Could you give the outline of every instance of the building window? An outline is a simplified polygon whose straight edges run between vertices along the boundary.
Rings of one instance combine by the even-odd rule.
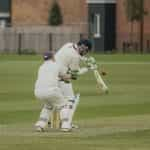
[[[98,13],[94,14],[94,25],[93,23],[94,31],[94,36],[95,38],[99,38],[101,36],[100,31],[100,14],[96,14]]]
[[[4,1],[1,0],[0,3],[0,27],[5,27],[10,25],[10,14],[11,4],[11,0],[2,0]]]
[[[99,13],[94,13],[92,14],[91,15],[91,31],[94,37],[96,38],[100,38],[101,36],[101,17]]]

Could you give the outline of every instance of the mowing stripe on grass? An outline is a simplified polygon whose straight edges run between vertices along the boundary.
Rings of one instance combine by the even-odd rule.
[[[116,62],[103,62],[99,61],[101,62],[98,61],[99,66],[100,64],[104,64],[117,65],[129,65],[127,64],[136,65],[150,65],[150,62],[118,62],[120,61]]]

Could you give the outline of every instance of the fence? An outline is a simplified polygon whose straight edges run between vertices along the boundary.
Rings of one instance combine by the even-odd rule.
[[[81,38],[82,34],[79,32],[70,32],[69,30],[61,32],[60,31],[55,33],[52,32],[48,30],[29,30],[23,31],[23,32],[19,30],[15,30],[12,28],[5,28],[4,30],[0,30],[0,53],[20,53],[18,54],[25,53],[42,53],[43,51],[50,50],[56,50],[61,47],[61,46],[67,42],[76,42]]]
[[[46,50],[50,50],[51,49],[56,50],[61,47],[64,43],[69,42],[77,42],[80,38],[81,35],[79,34],[62,34],[44,33],[4,33],[0,33],[0,52],[3,53],[20,53],[18,54],[25,53],[40,53]]]
[[[16,53],[20,54],[22,53],[27,54],[38,53],[42,53],[47,50],[56,50],[60,48],[61,46],[67,42],[77,42],[84,34],[87,38],[87,33],[82,33],[81,30],[77,31],[77,29],[75,30],[67,28],[63,28],[63,30],[59,29],[55,30],[51,30],[44,27],[43,29],[35,28],[36,27],[25,30],[10,28],[6,28],[2,30],[0,30],[0,53]],[[116,42],[117,52],[130,53],[141,53],[140,47],[140,43],[138,34],[133,34],[132,37],[132,41],[129,34],[125,34],[123,33],[121,34],[117,34],[117,38]],[[150,34],[146,34],[144,35],[143,48],[143,53],[150,53]],[[92,47],[96,46],[95,43],[95,39],[91,37],[94,46]],[[107,41],[104,42],[108,43]]]
[[[124,53],[150,53],[150,34],[146,34],[146,32],[143,37],[143,51],[141,51],[140,46],[140,42],[139,33],[135,34],[132,35],[132,38],[130,34],[124,33],[121,34],[118,34],[117,37],[118,37],[117,40],[117,45],[118,51],[122,51]]]

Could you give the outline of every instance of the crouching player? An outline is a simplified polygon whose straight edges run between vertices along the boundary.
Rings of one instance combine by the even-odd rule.
[[[35,85],[34,93],[37,99],[38,99],[43,103],[43,107],[40,113],[40,115],[39,119],[36,123],[35,126],[37,131],[45,131],[46,127],[50,117],[51,113],[54,108],[56,108],[60,110],[60,118],[62,126],[62,130],[64,125],[65,124],[63,124],[65,120],[68,120],[68,114],[69,108],[68,110],[68,105],[66,105],[66,100],[65,100],[59,87],[58,86],[58,78],[60,78],[66,80],[70,79],[70,75],[68,75],[61,73],[59,66],[55,61],[54,54],[54,52],[52,51],[44,54],[44,62],[40,67],[38,71],[38,76]]]

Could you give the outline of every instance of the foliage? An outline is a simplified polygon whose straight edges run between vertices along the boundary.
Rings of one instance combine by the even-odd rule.
[[[125,8],[127,19],[132,22],[133,21],[135,20],[135,13],[136,9],[135,4],[135,0],[126,0],[125,3]]]
[[[60,7],[56,0],[54,0],[53,4],[50,10],[49,11],[49,16],[48,21],[49,25],[56,26],[61,25],[63,22],[63,17],[62,16]]]
[[[144,15],[147,15],[148,13],[149,12],[145,11],[144,4],[144,0],[125,0],[125,5],[126,15],[128,20],[131,24],[130,35],[130,43],[132,46],[133,40],[133,28],[134,30],[133,25],[135,20],[136,21],[140,23],[140,31],[139,29],[140,37],[140,49],[142,53],[143,51],[143,40],[144,24]]]
[[[131,22],[134,21],[140,21],[144,15],[148,15],[146,14],[149,13],[142,8],[141,7],[141,0],[125,0],[125,7],[127,19]],[[145,0],[142,0],[142,4],[144,1]]]
[[[21,52],[19,54],[32,55],[36,54],[35,50],[33,49],[20,49],[22,50],[17,50]]]

